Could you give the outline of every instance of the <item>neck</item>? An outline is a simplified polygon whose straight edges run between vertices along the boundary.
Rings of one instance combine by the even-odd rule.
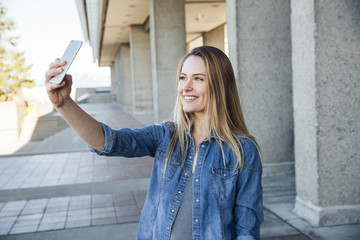
[[[208,135],[206,131],[204,131],[203,124],[203,119],[198,117],[194,117],[196,118],[193,118],[193,129],[192,134],[196,145],[197,144],[198,144],[204,140],[209,136],[206,135]]]

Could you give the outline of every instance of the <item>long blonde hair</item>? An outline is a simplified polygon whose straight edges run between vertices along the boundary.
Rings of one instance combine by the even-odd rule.
[[[242,147],[240,143],[239,134],[244,134],[242,138],[250,138],[254,143],[255,140],[249,133],[244,120],[237,88],[235,77],[231,63],[227,56],[220,50],[214,47],[206,46],[202,46],[193,49],[192,51],[183,57],[179,63],[177,73],[179,79],[184,61],[190,56],[198,56],[202,58],[206,67],[206,76],[208,80],[208,101],[205,110],[205,117],[202,126],[202,131],[208,138],[213,134],[221,149],[225,167],[226,165],[222,142],[226,142],[234,152],[237,158],[236,168],[243,168],[243,154]],[[185,155],[187,150],[190,145],[189,138],[190,131],[193,125],[192,114],[184,112],[180,96],[178,94],[174,111],[174,119],[175,131],[172,137],[167,153],[168,158],[172,153],[177,141],[179,145],[183,163],[185,162]]]

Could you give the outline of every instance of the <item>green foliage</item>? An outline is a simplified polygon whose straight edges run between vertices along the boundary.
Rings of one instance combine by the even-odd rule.
[[[21,88],[25,87],[30,88],[34,86],[34,80],[30,78],[30,70],[32,67],[32,65],[25,66],[25,60],[24,53],[16,51],[17,42],[20,36],[15,36],[11,35],[11,31],[13,30],[15,26],[13,21],[6,17],[6,9],[0,1],[0,101],[4,101],[8,100],[11,95],[15,95],[20,92]]]

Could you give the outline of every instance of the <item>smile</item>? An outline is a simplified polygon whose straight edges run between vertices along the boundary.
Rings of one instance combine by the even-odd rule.
[[[184,100],[194,100],[198,98],[199,97],[193,96],[184,96]]]

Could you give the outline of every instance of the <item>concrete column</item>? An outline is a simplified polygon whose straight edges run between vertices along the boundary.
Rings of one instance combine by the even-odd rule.
[[[133,108],[132,107],[132,87],[131,76],[130,53],[130,48],[129,44],[121,44],[117,53],[114,64],[116,80],[117,84],[117,99],[122,106],[123,106],[125,110]]]
[[[173,109],[175,105],[177,84],[176,73],[177,66],[180,59],[186,52],[185,25],[184,0],[150,0],[150,32],[151,54],[152,71],[154,114],[154,122],[157,123],[167,120],[172,119]]]
[[[311,0],[301,1],[291,0],[292,22],[292,28],[294,109],[296,176],[296,188],[297,192],[295,212],[316,226],[321,226],[356,223],[360,222],[360,111],[360,30],[359,26],[360,18],[360,4],[359,0],[339,1],[325,1]]]
[[[117,88],[118,88],[117,84],[116,71],[114,65],[114,64],[113,62],[110,68],[111,72],[110,78],[111,76],[111,94],[112,94],[116,95],[118,90]],[[117,95],[116,98],[117,100]]]
[[[225,36],[225,26],[224,24],[208,32],[204,32],[203,35],[203,41],[204,45],[213,46],[218,48],[225,52],[224,40]]]
[[[131,25],[130,30],[130,48],[131,68],[133,111],[134,116],[147,116],[151,117],[151,121],[152,123],[153,105],[152,86],[151,69],[150,46],[150,38],[149,33],[144,31],[143,25]]]
[[[227,0],[226,4],[227,12],[227,22],[230,58],[232,62],[238,83],[239,92],[245,118],[250,133],[256,137],[261,147],[264,165],[264,175],[272,175],[293,173],[294,169],[293,124],[292,91],[291,41],[290,24],[290,0]]]
[[[114,94],[116,99],[116,102],[120,103],[121,99],[120,100],[121,85],[121,81],[119,75],[119,70],[120,72],[118,60],[118,54],[117,56],[116,54],[115,59],[111,66],[111,80],[112,94]],[[115,88],[114,90],[113,92],[113,88]]]

